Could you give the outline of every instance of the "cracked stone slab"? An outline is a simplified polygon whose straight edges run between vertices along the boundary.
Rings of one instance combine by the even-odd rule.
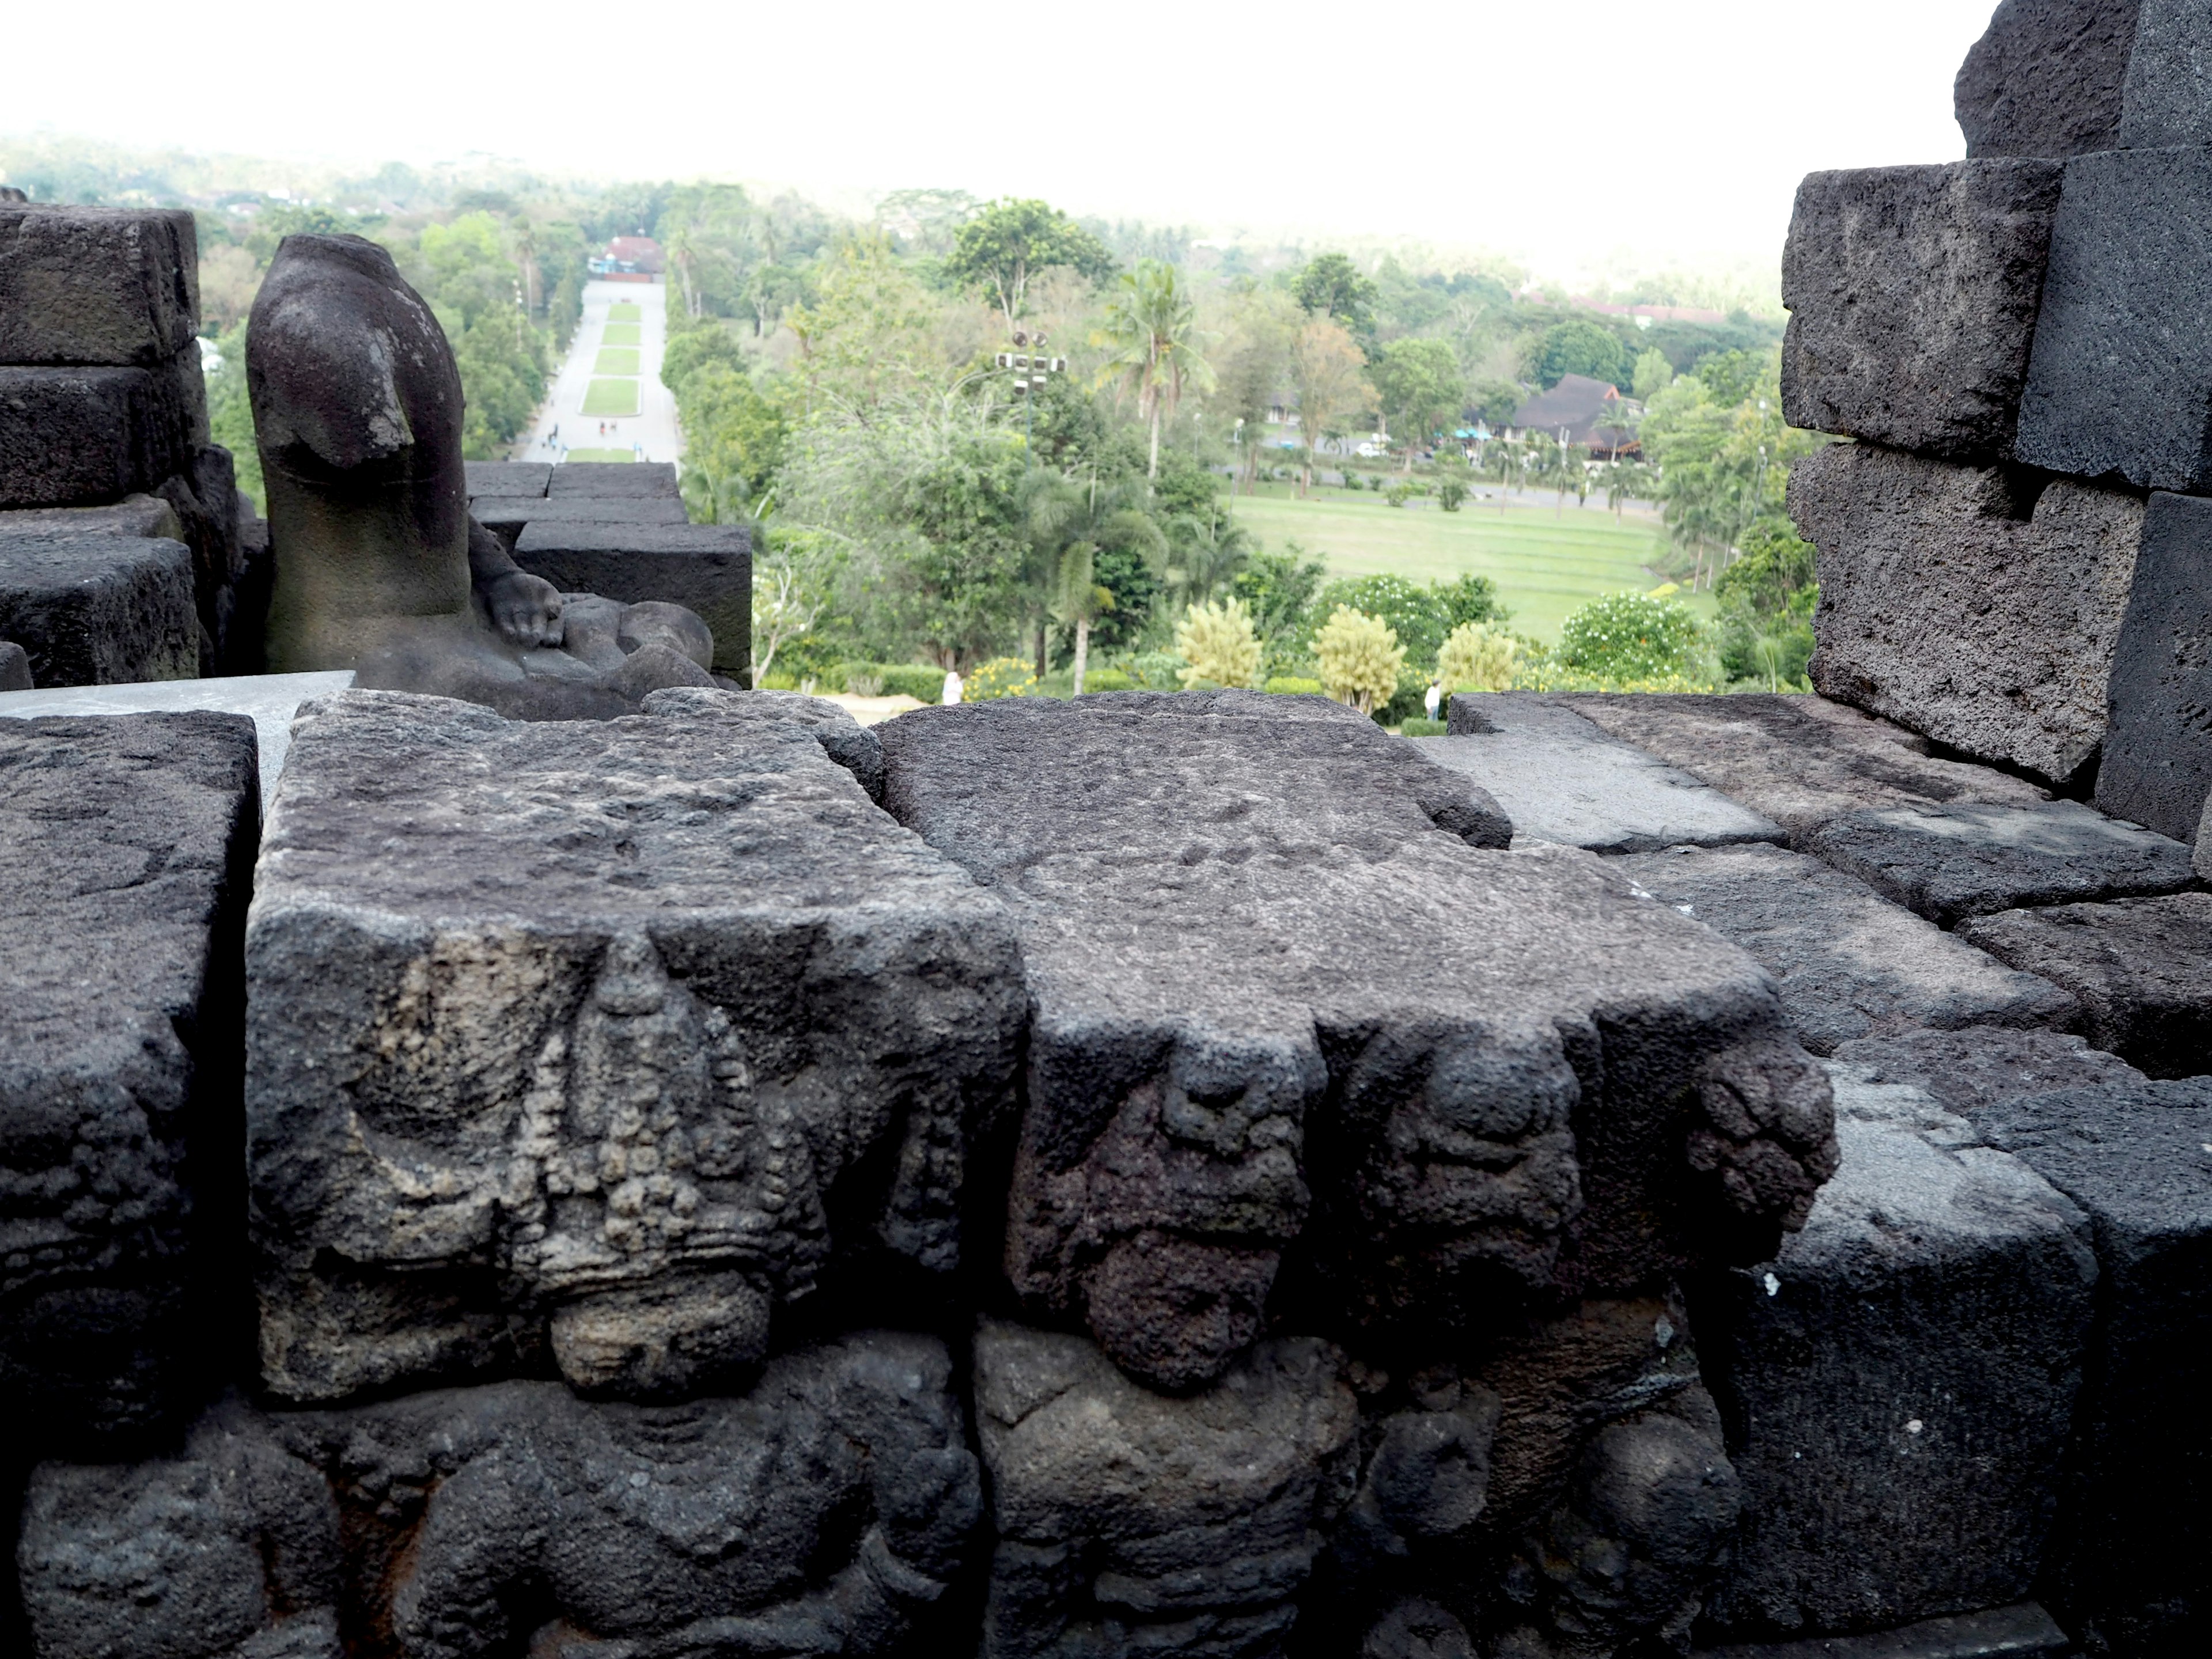
[[[958,1262],[963,1161],[1004,1117],[1024,1007],[1018,954],[1002,904],[881,813],[804,726],[715,713],[750,694],[681,692],[646,714],[603,722],[508,722],[472,704],[358,690],[302,708],[263,849],[248,938],[247,1128],[264,1382],[283,1397],[317,1401],[550,1362],[578,1389],[637,1398],[700,1389],[759,1358],[776,1308],[813,1290],[838,1261],[879,1251],[874,1273],[948,1273]]]
[[[0,720],[0,842],[8,873],[0,888],[0,1402],[25,1426],[26,1445],[76,1444],[88,1435],[142,1433],[198,1405],[205,1369],[236,1359],[230,1337],[244,1332],[234,1296],[239,1034],[243,986],[238,957],[258,821],[253,728],[235,715],[174,714]]]
[[[1745,956],[1662,906],[1634,897],[1583,853],[1497,851],[1510,826],[1474,783],[1325,700],[1224,694],[1110,694],[1071,704],[1022,699],[914,712],[881,726],[888,810],[1006,897],[1020,928],[1033,1002],[1028,1097],[1009,1203],[1008,1276],[1034,1310],[1085,1322],[1115,1362],[1157,1387],[1198,1386],[1255,1334],[1285,1252],[1297,1245],[1306,1296],[1364,1322],[1446,1321],[1538,1292],[1640,1283],[1673,1262],[1752,1246],[1800,1212],[1827,1157],[1825,1079],[1788,1034],[1768,981]]]
[[[2152,1077],[2185,1077],[2212,1073],[2212,894],[2191,892],[2158,897],[2014,910],[1969,921],[1959,929],[1961,936],[2005,963],[2048,979],[2073,994],[2085,1011],[2087,1035],[2097,1047],[2114,1053]]]
[[[1569,845],[1602,854],[1648,852],[1681,843],[1711,846],[1783,840],[1780,828],[1680,770],[1610,738],[1574,711],[1528,694],[1456,694],[1452,697],[1449,736],[1412,739],[1428,758],[1474,778],[1511,817],[1516,836]]]
[[[1893,903],[1856,878],[1808,856],[1767,846],[1715,849],[1683,848],[1623,859],[1617,866],[1626,878],[1741,946],[1774,977],[1792,1028],[1809,1051],[1826,1055],[1854,1039],[1906,1028],[1951,1029],[1978,1024],[2026,1027],[2065,1026],[2080,1017],[2073,998],[2046,980],[2010,969]]]
[[[2081,1036],[1978,1024],[1950,1030],[1903,1031],[1857,1039],[1839,1048],[1834,1056],[1870,1083],[1908,1085],[1923,1091],[1944,1109],[1972,1120],[1991,1108],[2058,1090],[2144,1082],[2144,1075],[2112,1054],[2091,1047]]]
[[[1735,1638],[1880,1631],[1960,1607],[2015,1603],[2032,1591],[2062,1496],[2063,1464],[2095,1309],[2098,1267],[2087,1216],[2024,1162],[1981,1144],[1976,1127],[1912,1084],[1875,1084],[1861,1067],[1833,1064],[1842,1164],[1774,1262],[1714,1275],[1691,1298],[1704,1369],[1731,1424],[1730,1457],[1744,1490],[1743,1520],[1732,1564],[1705,1608],[1709,1626]]]

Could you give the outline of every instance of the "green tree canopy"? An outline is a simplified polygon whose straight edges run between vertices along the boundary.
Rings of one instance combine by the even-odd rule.
[[[1534,365],[1538,381],[1547,390],[1568,374],[1583,375],[1616,385],[1632,381],[1633,365],[1620,337],[1596,323],[1577,318],[1552,325],[1540,338]]]
[[[1309,313],[1334,318],[1355,334],[1371,334],[1374,326],[1373,308],[1379,295],[1378,283],[1361,272],[1348,257],[1340,252],[1325,252],[1312,258],[1298,273],[1292,291],[1300,306]]]
[[[958,228],[943,269],[952,281],[981,288],[993,296],[1003,313],[1010,333],[1021,315],[1028,282],[1038,272],[1054,266],[1070,267],[1097,282],[1112,276],[1115,264],[1103,245],[1061,212],[1039,199],[1004,199],[991,204]]]
[[[1387,416],[1410,459],[1413,450],[1432,437],[1448,421],[1455,422],[1464,402],[1466,388],[1462,371],[1450,343],[1439,338],[1416,338],[1395,341],[1383,347],[1369,372]]]

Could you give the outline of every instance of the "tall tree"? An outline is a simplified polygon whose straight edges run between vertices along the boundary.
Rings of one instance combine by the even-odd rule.
[[[1318,444],[1325,435],[1362,407],[1368,394],[1363,356],[1349,333],[1333,318],[1324,315],[1312,318],[1297,332],[1291,345],[1291,368],[1299,401],[1306,455],[1300,493],[1310,493]]]
[[[957,229],[944,269],[952,280],[988,289],[1001,310],[1010,334],[1021,315],[1027,284],[1038,271],[1058,265],[1073,268],[1094,281],[1103,281],[1113,273],[1112,257],[1097,239],[1063,214],[1039,199],[1010,199],[994,202]]]
[[[1139,416],[1150,425],[1149,478],[1158,478],[1163,412],[1171,413],[1186,388],[1203,389],[1213,384],[1213,372],[1198,349],[1200,337],[1190,289],[1175,266],[1146,259],[1119,278],[1102,326],[1093,334],[1093,343],[1109,349],[1110,356],[1100,372],[1100,382],[1121,377],[1136,390]]]
[[[1396,427],[1408,471],[1417,448],[1437,432],[1443,420],[1457,416],[1465,398],[1465,380],[1457,359],[1449,343],[1434,337],[1395,340],[1383,348],[1370,373],[1387,419]]]
[[[1316,256],[1300,270],[1292,291],[1301,307],[1310,313],[1334,319],[1356,333],[1369,334],[1374,329],[1372,310],[1380,291],[1376,282],[1361,272],[1348,257],[1340,252],[1328,252]]]

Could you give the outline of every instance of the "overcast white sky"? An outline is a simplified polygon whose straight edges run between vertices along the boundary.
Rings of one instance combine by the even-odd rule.
[[[1985,26],[1994,0],[1585,0],[1356,7],[1147,0],[1034,10],[908,1],[769,6],[665,0],[629,8],[394,0],[365,6],[297,0],[113,0],[72,3],[15,6],[0,44],[0,131],[52,130],[118,142],[314,160],[446,161],[484,150],[561,173],[777,180],[853,201],[855,191],[926,185],[1045,197],[1073,211],[1196,224],[1390,234],[1513,252],[1556,272],[1629,248],[1638,261],[1777,255],[1796,181],[1809,169],[1955,159],[1963,153],[1949,90],[1960,56]]]

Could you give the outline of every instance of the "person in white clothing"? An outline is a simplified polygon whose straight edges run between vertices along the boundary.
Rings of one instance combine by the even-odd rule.
[[[962,701],[963,684],[962,678],[956,671],[947,670],[943,685],[941,701],[945,706],[958,705]]]
[[[1424,700],[1428,719],[1433,721],[1438,717],[1438,711],[1442,700],[1440,684],[1432,682],[1426,690]]]

